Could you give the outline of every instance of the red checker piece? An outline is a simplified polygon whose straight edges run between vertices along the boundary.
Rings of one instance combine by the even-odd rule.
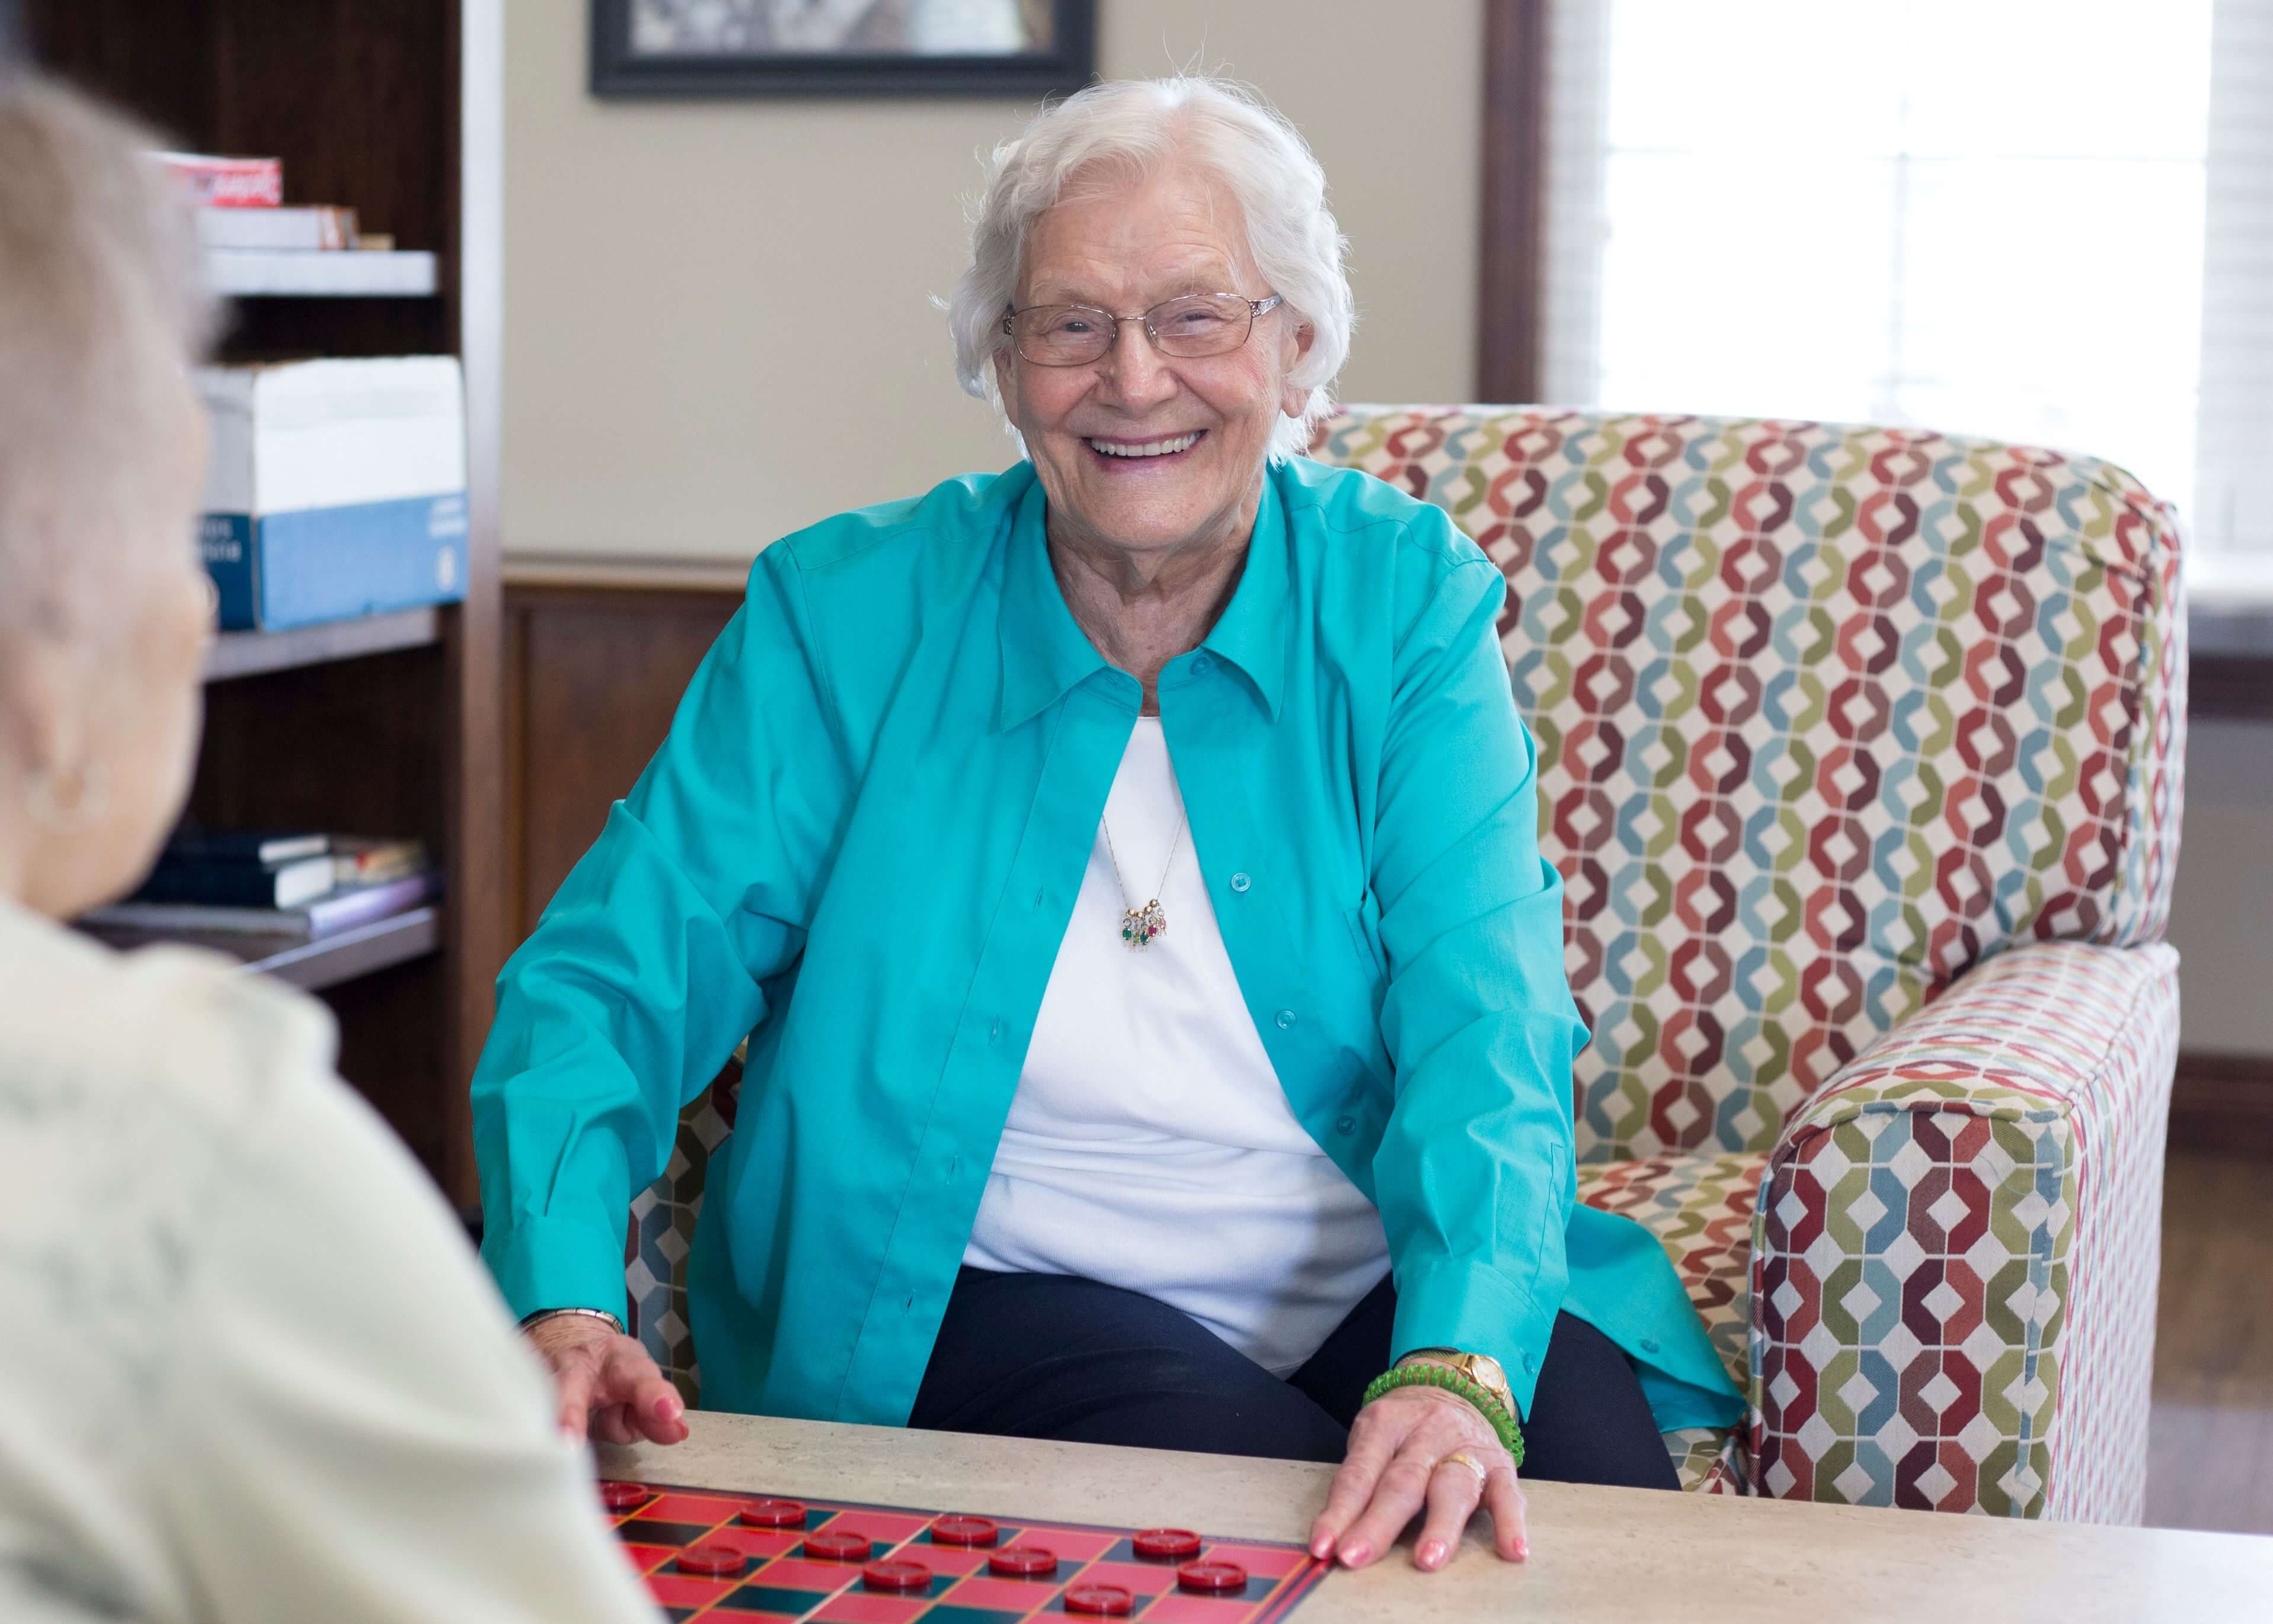
[[[765,1498],[749,1501],[743,1506],[739,1514],[739,1520],[745,1526],[772,1529],[801,1528],[807,1518],[807,1508],[803,1503],[792,1500]]]
[[[736,1547],[718,1542],[710,1542],[686,1548],[679,1553],[676,1564],[680,1572],[708,1577],[734,1577],[745,1572],[750,1560],[747,1553]]]
[[[1197,1533],[1188,1530],[1167,1528],[1141,1530],[1132,1537],[1132,1546],[1137,1556],[1156,1560],[1179,1560],[1197,1557],[1201,1549],[1201,1540]]]
[[[994,1545],[1000,1538],[999,1526],[990,1519],[977,1516],[943,1515],[931,1524],[931,1538],[936,1544],[963,1547],[986,1547]]]
[[[604,1480],[598,1483],[598,1492],[603,1507],[611,1511],[620,1512],[638,1506],[654,1497],[656,1491],[644,1485],[625,1481]]]
[[[993,1552],[988,1558],[988,1567],[994,1574],[1013,1577],[1039,1577],[1054,1574],[1059,1560],[1054,1552],[1038,1545],[1014,1545]]]
[[[1069,1613],[1099,1616],[1121,1616],[1130,1613],[1135,1599],[1129,1590],[1116,1585],[1081,1584],[1069,1587],[1064,1595],[1064,1607]]]
[[[1246,1570],[1236,1564],[1221,1561],[1192,1561],[1184,1564],[1178,1568],[1178,1583],[1185,1590],[1211,1595],[1228,1594],[1244,1589],[1248,1577]]]
[[[920,1563],[904,1560],[886,1560],[869,1563],[862,1569],[862,1583],[866,1589],[876,1591],[900,1594],[927,1590],[933,1578],[932,1571]]]
[[[803,1543],[804,1555],[813,1559],[838,1561],[866,1561],[873,1553],[874,1542],[867,1535],[855,1531],[829,1529],[806,1535]]]

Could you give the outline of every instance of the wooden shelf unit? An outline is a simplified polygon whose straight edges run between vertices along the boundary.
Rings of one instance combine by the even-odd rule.
[[[296,356],[458,355],[465,372],[469,430],[468,596],[464,604],[275,634],[235,634],[220,640],[207,665],[207,719],[190,812],[219,825],[311,828],[423,839],[446,866],[446,903],[314,944],[206,938],[258,968],[313,991],[331,1006],[341,1026],[341,1072],[372,1101],[462,1211],[476,1200],[466,1086],[491,1016],[493,980],[505,954],[498,534],[502,285],[503,0],[21,0],[25,33],[38,62],[135,113],[184,149],[281,157],[288,203],[347,203],[410,254],[389,261],[394,274],[431,259],[431,295],[243,297],[219,358],[240,362]]]

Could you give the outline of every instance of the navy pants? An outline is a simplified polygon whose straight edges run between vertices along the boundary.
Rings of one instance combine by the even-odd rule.
[[[1386,1277],[1292,1378],[1276,1378],[1180,1311],[1137,1293],[1070,1276],[988,1272],[965,1267],[958,1276],[908,1425],[927,1429],[1339,1463],[1366,1385],[1390,1365],[1395,1289]],[[1678,1484],[1632,1364],[1602,1332],[1566,1313],[1557,1316],[1524,1428],[1526,1478],[1676,1490]]]

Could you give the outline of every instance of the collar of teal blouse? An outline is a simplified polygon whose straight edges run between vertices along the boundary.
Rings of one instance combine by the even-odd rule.
[[[1000,631],[1001,684],[995,726],[1001,731],[1020,726],[1097,672],[1109,668],[1071,614],[1049,565],[1046,548],[1045,492],[1030,470],[1023,470],[1030,481],[1013,517],[1007,551]],[[1171,660],[1162,673],[1163,686],[1175,686],[1191,675],[1203,650],[1232,665],[1245,676],[1272,721],[1279,715],[1289,650],[1289,530],[1275,466],[1266,470],[1245,564],[1233,598],[1199,650]]]

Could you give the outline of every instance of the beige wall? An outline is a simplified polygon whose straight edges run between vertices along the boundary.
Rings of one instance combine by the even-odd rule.
[[[586,94],[585,5],[566,0],[514,0],[507,24],[505,540],[508,553],[746,559],[769,539],[833,511],[919,491],[956,471],[1005,465],[1012,454],[992,410],[956,387],[943,320],[927,301],[949,291],[964,262],[963,199],[980,178],[979,154],[1021,123],[1027,109],[1008,102],[771,102],[599,103]],[[1352,252],[1362,321],[1342,390],[1347,399],[1462,398],[1469,395],[1474,365],[1481,0],[1438,0],[1402,9],[1385,44],[1380,6],[1360,0],[1100,0],[1100,70],[1134,77],[1198,62],[1255,82],[1302,128],[1322,159]]]

